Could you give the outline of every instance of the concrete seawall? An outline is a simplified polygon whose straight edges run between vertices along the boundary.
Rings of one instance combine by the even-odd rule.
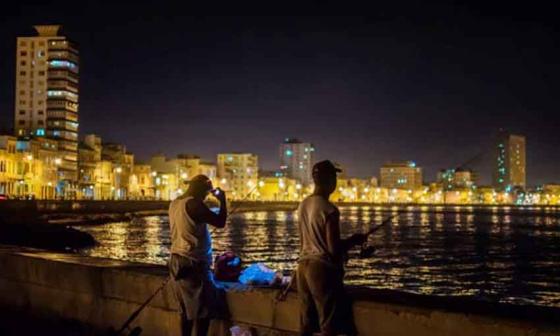
[[[103,329],[110,327],[119,327],[138,306],[153,292],[158,288],[166,276],[166,269],[160,266],[137,264],[113,260],[84,257],[10,247],[0,247],[0,306],[30,310],[35,313],[75,320]],[[354,313],[357,327],[360,335],[418,335],[435,336],[452,335],[456,336],[515,335],[560,335],[560,325],[555,320],[559,310],[517,307],[481,303],[467,306],[464,300],[452,299],[441,299],[360,289],[354,291]],[[298,311],[295,293],[291,293],[285,302],[275,302],[277,290],[255,289],[228,292],[228,301],[233,323],[251,326],[261,335],[295,333],[298,329]],[[142,335],[178,335],[178,318],[175,301],[167,286],[140,315],[132,326],[140,325],[144,331]],[[214,334],[220,334],[220,324],[213,327]]]

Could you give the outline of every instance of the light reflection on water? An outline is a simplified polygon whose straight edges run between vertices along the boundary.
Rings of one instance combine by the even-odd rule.
[[[349,284],[435,295],[473,296],[485,300],[560,307],[560,228],[558,216],[554,208],[542,213],[538,210],[516,213],[503,208],[482,214],[471,208],[463,208],[451,213],[431,212],[425,207],[409,209],[376,233],[372,240],[377,248],[375,255],[368,259],[351,258],[347,266],[346,280]],[[213,232],[214,253],[232,250],[241,256],[245,263],[263,262],[273,269],[288,270],[293,268],[298,255],[299,240],[294,212],[277,211],[273,212],[251,212],[231,216],[227,228]],[[94,235],[101,245],[81,252],[88,255],[151,263],[164,264],[168,258],[169,236],[168,219],[164,216],[154,216],[96,226],[83,226],[79,228]],[[366,230],[374,223],[379,223],[390,213],[396,213],[397,208],[376,207],[341,208],[341,227],[343,235]]]

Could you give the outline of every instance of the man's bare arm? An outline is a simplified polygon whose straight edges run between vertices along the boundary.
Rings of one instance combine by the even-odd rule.
[[[221,228],[225,227],[226,222],[227,218],[227,209],[226,202],[221,202],[219,214],[216,214],[207,207],[201,200],[192,199],[187,202],[186,207],[187,214],[197,223],[206,223],[216,227]]]
[[[327,243],[331,254],[336,261],[339,261],[343,259],[345,254],[352,248],[363,243],[367,237],[363,234],[354,234],[348,238],[344,239],[340,239],[340,214],[337,210],[327,217]]]
[[[326,221],[326,239],[329,251],[329,252],[334,259],[334,261],[341,261],[343,258],[344,251],[341,244],[340,235],[340,228],[339,224],[340,214],[338,210],[334,211],[334,212],[327,216]]]

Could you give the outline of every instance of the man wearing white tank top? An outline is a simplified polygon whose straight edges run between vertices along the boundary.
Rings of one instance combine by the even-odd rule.
[[[329,201],[329,197],[336,188],[337,178],[336,174],[341,171],[329,160],[316,163],[313,168],[312,174],[315,187],[313,194],[302,201],[297,210],[300,239],[300,254],[296,278],[300,307],[301,335],[310,335],[320,331],[322,335],[356,335],[352,314],[350,301],[345,292],[343,282],[344,271],[343,267],[344,257],[350,248],[363,243],[367,237],[363,234],[355,234],[347,239],[340,239],[339,212],[336,206]]]
[[[179,305],[181,317],[181,331],[183,336],[207,335],[210,319],[221,318],[227,313],[224,291],[216,286],[211,272],[212,256],[211,238],[207,225],[211,225],[218,228],[222,228],[226,225],[227,211],[225,193],[219,188],[213,193],[220,202],[220,209],[217,214],[211,211],[203,202],[213,188],[210,179],[202,174],[191,178],[187,192],[170,203],[169,216],[171,242],[169,268],[174,292]]]

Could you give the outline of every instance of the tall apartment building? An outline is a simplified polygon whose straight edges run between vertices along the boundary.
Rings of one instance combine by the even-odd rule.
[[[239,199],[244,197],[256,188],[258,181],[258,159],[257,155],[246,153],[223,153],[217,155],[217,173],[219,180],[219,184],[216,185],[231,193],[229,197],[236,199]],[[254,193],[247,198],[251,199],[256,194]]]
[[[293,138],[286,138],[279,148],[280,164],[280,169],[284,176],[294,179],[305,185],[312,183],[312,167],[314,163],[314,155],[315,147],[310,143],[305,143]]]
[[[59,181],[66,181],[65,186],[58,186],[65,189],[69,183],[75,183],[78,178],[77,170],[78,152],[78,101],[79,57],[77,45],[65,37],[58,34],[61,26],[57,25],[40,25],[34,27],[37,32],[37,36],[17,37],[15,101],[15,123],[14,128],[16,137],[25,136],[46,137],[58,140],[58,148],[60,155],[61,163],[58,168]]]
[[[422,169],[416,165],[413,161],[409,161],[405,162],[393,162],[384,164],[380,169],[380,183],[381,187],[395,189],[415,189],[421,187],[423,182],[422,177]]]
[[[503,190],[508,190],[514,187],[519,187],[524,188],[526,185],[526,141],[524,136],[511,134],[501,131],[500,131],[496,145],[496,158],[493,177],[494,187]]]

